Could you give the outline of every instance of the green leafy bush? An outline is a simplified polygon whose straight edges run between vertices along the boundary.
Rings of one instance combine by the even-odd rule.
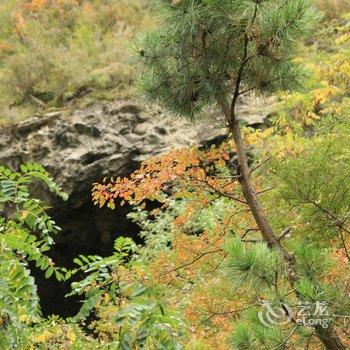
[[[2,213],[0,220],[0,345],[1,349],[28,349],[32,348],[59,349],[72,346],[76,349],[156,349],[182,349],[180,340],[186,329],[185,325],[179,313],[169,309],[164,301],[164,291],[153,283],[137,252],[138,248],[130,238],[119,237],[115,242],[113,255],[106,257],[79,255],[74,261],[77,267],[71,270],[56,267],[53,261],[45,254],[54,242],[52,236],[60,230],[46,212],[47,206],[40,200],[30,195],[30,183],[34,180],[43,182],[53,193],[65,200],[67,196],[55,183],[43,167],[37,164],[28,163],[21,166],[18,173],[0,165],[0,202]],[[44,271],[46,279],[54,276],[58,281],[67,280],[74,274],[84,274],[85,278],[72,284],[72,291],[69,295],[80,295],[82,299],[82,307],[75,317],[65,320],[53,316],[46,319],[42,317],[36,285],[28,264],[33,261],[37,267]],[[92,337],[84,334],[84,328],[80,327],[91,315],[96,321],[85,323],[92,333]]]
[[[66,201],[67,196],[54,182],[47,172],[40,165],[29,163],[21,166],[21,172],[15,172],[0,165],[0,208],[4,214],[0,217],[0,270],[1,274],[0,287],[0,348],[22,348],[26,342],[26,337],[23,333],[26,329],[25,324],[39,321],[41,315],[35,282],[28,267],[28,262],[32,261],[43,271],[48,279],[53,273],[59,280],[63,278],[62,270],[55,267],[53,262],[45,253],[53,243],[52,235],[60,230],[55,223],[45,212],[45,204],[38,199],[30,197],[29,184],[34,180],[39,180],[45,183],[51,191]]]
[[[184,333],[185,327],[180,314],[167,308],[162,298],[160,289],[153,285],[150,277],[137,254],[133,254],[138,250],[134,242],[129,238],[118,237],[114,244],[114,254],[106,258],[95,256],[80,256],[73,261],[80,267],[71,271],[72,274],[82,271],[88,276],[82,280],[72,284],[72,291],[69,295],[79,294],[85,296],[83,304],[79,312],[75,317],[76,320],[84,320],[93,312],[98,319],[89,326],[99,337],[107,337],[109,343],[122,350],[141,349],[182,349],[178,337]]]

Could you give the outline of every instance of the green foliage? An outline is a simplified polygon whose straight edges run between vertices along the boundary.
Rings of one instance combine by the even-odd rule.
[[[348,174],[350,134],[348,114],[343,119],[339,121],[329,118],[325,118],[314,128],[314,137],[304,140],[302,151],[282,162],[277,160],[271,163],[270,169],[275,176],[270,177],[278,187],[275,193],[271,193],[272,198],[280,198],[279,207],[282,211],[277,214],[284,217],[285,225],[295,228],[288,243],[295,256],[297,269],[300,279],[297,288],[306,300],[326,300],[336,315],[348,312],[349,305],[345,296],[346,292],[344,285],[348,275],[345,271],[339,273],[340,266],[350,259],[348,250],[349,214],[350,207],[349,198]],[[343,260],[334,260],[338,251],[342,252]],[[332,286],[327,283],[330,277],[332,281]]]
[[[133,255],[136,251],[136,246],[130,238],[118,237],[115,242],[114,247],[115,251],[112,256],[105,258],[94,256],[80,256],[73,261],[80,267],[69,272],[73,274],[82,271],[88,275],[84,280],[72,283],[72,291],[69,295],[79,294],[85,296],[82,307],[74,319],[79,320],[84,320],[94,311],[98,316],[111,308],[107,317],[102,318],[92,327],[97,333],[106,328],[110,325],[112,330],[110,336],[114,346],[121,350],[142,349],[182,349],[178,339],[184,332],[185,325],[177,312],[168,309],[164,306],[156,288],[149,284],[142,265],[137,255]]]
[[[287,135],[290,139],[288,148],[299,147],[295,139],[295,135],[312,136],[316,125],[325,118],[329,118],[340,120],[347,117],[350,111],[349,104],[349,87],[350,71],[349,67],[350,47],[350,41],[349,30],[350,26],[349,15],[345,13],[342,18],[334,20],[318,30],[314,40],[303,45],[300,51],[298,61],[302,62],[308,69],[312,73],[307,80],[305,87],[302,92],[282,93],[279,94],[280,102],[275,114],[271,119],[273,126],[273,131],[285,139]],[[271,129],[267,136],[271,136]],[[297,140],[298,143],[303,140]]]
[[[140,227],[140,236],[145,240],[145,245],[139,252],[142,257],[146,260],[152,259],[160,251],[166,251],[171,249],[172,233],[172,229],[174,224],[174,220],[180,210],[180,206],[182,206],[182,202],[175,203],[171,203],[166,211],[161,211],[152,217],[149,212],[138,207],[128,214],[128,217]]]
[[[231,340],[234,349],[251,350],[258,350],[266,347],[266,343],[273,349],[284,348],[284,341],[286,336],[280,327],[271,325],[271,327],[267,327],[263,325],[257,316],[259,309],[257,308],[253,308],[245,312],[244,312],[240,320],[236,325]]]
[[[121,308],[115,317],[116,324],[120,327],[119,340],[119,349],[126,350],[137,348],[144,349],[153,349],[174,350],[183,349],[180,342],[177,341],[177,338],[184,333],[185,326],[179,313],[166,309],[158,302],[153,301],[151,294],[142,292],[144,298],[139,298],[125,307]],[[137,291],[137,296],[141,295],[140,291]]]
[[[30,272],[26,265],[20,262],[9,248],[6,250],[1,248],[0,257],[0,271],[1,275],[0,288],[0,347],[4,349],[8,348],[12,348],[16,349],[25,343],[25,337],[23,333],[25,329],[25,322],[31,321],[36,319],[40,316],[39,301],[36,292],[36,287],[34,283],[34,278],[30,276]]]
[[[52,235],[60,230],[46,212],[46,207],[43,202],[31,196],[29,187],[32,180],[41,180],[51,191],[66,201],[67,196],[54,182],[44,168],[37,164],[28,163],[21,166],[19,173],[0,166],[0,201],[4,215],[0,218],[0,270],[1,274],[0,287],[0,347],[6,349],[20,349],[35,346],[39,347],[50,344],[50,349],[55,349],[74,344],[76,349],[95,348],[142,349],[182,349],[179,340],[186,328],[179,314],[165,307],[160,290],[152,285],[137,254],[138,249],[132,239],[120,237],[114,242],[114,254],[106,258],[80,255],[73,260],[77,267],[71,270],[55,267],[54,262],[44,254],[53,243]],[[46,320],[41,317],[36,285],[28,267],[30,261],[35,262],[36,266],[45,271],[45,277],[50,278],[53,274],[58,280],[67,279],[76,274],[86,274],[85,278],[72,284],[72,291],[69,295],[79,295],[83,297],[82,307],[75,317],[66,321],[54,318]],[[108,334],[111,338],[108,344],[88,339],[77,324],[92,315],[96,315],[99,321],[90,327],[97,334]]]
[[[315,281],[319,280],[319,279],[331,269],[332,265],[330,258],[330,250],[325,248],[320,250],[320,246],[304,237],[296,240],[292,243],[293,251],[296,257],[296,264],[298,272],[302,277],[307,277]]]
[[[325,235],[332,237],[339,235],[339,226],[346,223],[350,206],[349,198],[350,188],[347,180],[349,171],[349,149],[350,135],[347,116],[341,122],[335,123],[329,119],[324,121],[316,130],[316,137],[304,142],[302,153],[285,160],[283,164],[279,163],[274,169],[273,164],[271,169],[278,177],[276,181],[280,182],[279,191],[281,197],[285,199],[291,209],[298,206],[298,214],[294,221],[307,222],[306,228],[317,235]]]
[[[174,234],[177,230],[176,218],[182,215],[187,211],[192,199],[174,199],[169,202],[164,210],[156,210],[151,212],[137,207],[127,216],[141,228],[140,235],[144,240],[145,244],[139,252],[140,256],[146,261],[150,261],[160,252],[171,251]],[[185,222],[181,228],[189,235],[199,235],[205,231],[210,235],[215,236],[215,231],[217,223],[223,220],[232,204],[227,198],[213,198],[208,205],[204,206],[193,219]]]
[[[28,262],[33,261],[40,269],[45,271],[45,277],[49,278],[54,272],[57,279],[63,279],[62,270],[55,267],[51,259],[44,254],[53,243],[52,235],[56,233],[59,229],[45,211],[45,204],[38,199],[34,198],[30,195],[29,186],[33,180],[39,180],[48,186],[50,191],[62,198],[67,200],[67,195],[56,185],[44,168],[37,164],[28,163],[21,166],[21,172],[15,172],[3,166],[0,166],[0,208],[3,214],[0,218],[0,271],[2,277],[0,283],[0,344],[2,348],[21,348],[27,340],[24,335],[26,323],[36,321],[40,318],[40,307],[35,284],[28,268]]]
[[[127,259],[136,247],[132,240],[128,238],[119,237],[115,242],[114,247],[114,254],[106,258],[104,258],[97,256],[87,256],[79,255],[79,258],[74,258],[74,263],[80,268],[69,271],[67,277],[80,271],[86,272],[87,277],[78,282],[73,282],[72,287],[72,292],[68,295],[80,295],[85,294],[85,299],[79,312],[76,316],[77,319],[85,319],[96,305],[103,303],[103,294],[107,292],[113,300],[117,300],[120,291],[120,287],[117,281],[114,281],[113,275],[120,265],[125,266],[129,266]]]
[[[139,81],[139,88],[148,101],[159,101],[161,105],[175,114],[192,117],[200,112],[205,107],[222,102],[227,96],[235,91],[238,76],[242,89],[235,92],[254,91],[261,93],[271,93],[282,90],[287,90],[299,87],[306,73],[293,59],[293,54],[301,39],[314,28],[317,13],[309,0],[279,1],[220,1],[195,1],[185,0],[173,3],[160,0],[154,2],[155,9],[162,20],[162,25],[156,31],[146,34],[139,42],[139,54],[136,60],[142,63],[143,73]],[[243,66],[245,75],[240,75]]]
[[[226,250],[228,254],[227,271],[228,276],[239,283],[246,283],[244,285],[254,289],[273,286],[277,277],[283,266],[278,253],[269,249],[265,243],[257,243],[251,246],[246,246],[239,237],[232,239],[228,239],[226,246]]]

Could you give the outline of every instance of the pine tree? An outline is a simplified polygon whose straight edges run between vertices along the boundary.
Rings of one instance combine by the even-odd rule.
[[[157,102],[167,110],[180,117],[197,118],[205,107],[218,106],[226,120],[228,128],[234,140],[238,159],[242,192],[265,242],[273,254],[278,251],[287,267],[286,276],[291,286],[299,283],[294,256],[289,254],[274,231],[263,209],[251,178],[237,110],[237,101],[242,94],[249,92],[260,94],[270,94],[278,91],[295,89],[301,87],[305,72],[294,59],[299,42],[313,30],[318,16],[310,0],[153,0],[153,5],[161,20],[157,29],[148,33],[140,40],[137,61],[142,63],[143,70],[139,82],[139,89],[146,99],[152,102]],[[325,328],[315,326],[314,331],[328,350],[346,349],[332,326]],[[248,349],[243,340],[239,348]]]

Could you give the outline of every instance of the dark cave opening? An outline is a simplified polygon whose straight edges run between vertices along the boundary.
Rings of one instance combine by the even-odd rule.
[[[73,259],[80,254],[87,255],[94,255],[107,256],[113,253],[113,243],[116,238],[120,236],[132,237],[136,243],[142,243],[139,234],[140,228],[126,216],[133,209],[129,206],[117,206],[116,210],[94,206],[89,195],[82,199],[79,192],[79,205],[77,205],[77,194],[73,194],[67,202],[54,201],[53,208],[48,212],[55,221],[63,230],[55,236],[55,243],[48,253],[57,266],[71,268],[74,266]],[[35,267],[35,263],[30,266],[38,288],[38,294],[40,298],[43,316],[48,316],[54,314],[63,317],[74,316],[78,311],[81,304],[78,297],[64,297],[71,291],[70,286],[74,279],[78,280],[84,276],[77,276],[66,282],[59,282],[53,276],[47,280],[44,276],[44,272]]]

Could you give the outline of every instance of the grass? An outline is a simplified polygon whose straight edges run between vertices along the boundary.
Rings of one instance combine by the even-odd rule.
[[[106,96],[110,95],[111,90],[116,97],[124,97],[131,93],[131,88],[135,73],[134,68],[129,65],[127,59],[131,53],[131,42],[140,29],[151,26],[151,20],[143,0],[94,0],[82,2],[75,0],[34,0],[30,2],[22,0],[0,0],[0,93],[0,117],[12,120],[25,117],[34,113],[62,107],[87,95]]]
[[[318,8],[324,12],[326,16],[326,18],[331,19],[339,18],[343,14],[350,11],[350,4],[349,0],[316,0],[316,4]]]
[[[0,0],[0,123],[7,121],[11,122],[55,109],[82,104],[88,104],[101,99],[127,98],[133,96],[133,81],[137,71],[127,61],[132,52],[131,42],[140,31],[152,26],[152,15],[147,11],[146,0],[91,0],[87,1],[73,0]],[[350,3],[346,0],[317,0],[318,7],[325,11],[327,19],[337,18],[350,10]]]

